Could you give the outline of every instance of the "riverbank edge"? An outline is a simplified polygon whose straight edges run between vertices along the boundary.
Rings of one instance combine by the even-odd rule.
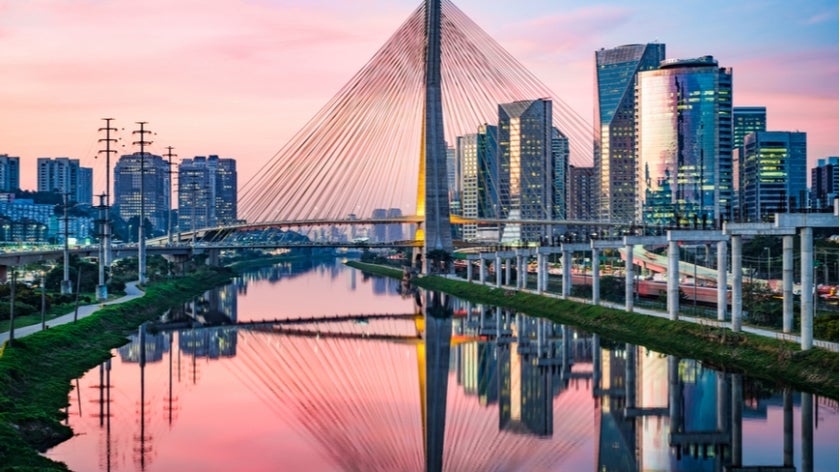
[[[718,370],[743,373],[776,384],[785,379],[784,383],[798,390],[838,400],[838,369],[840,362],[838,354],[817,347],[803,352],[797,344],[744,332],[734,333],[729,329],[671,320],[508,289],[491,287],[437,276],[422,276],[412,281],[417,287],[444,292],[472,302],[489,304],[511,309],[560,323],[572,325],[605,338],[639,345],[661,353],[699,360]],[[399,279],[403,278],[403,272],[395,268],[352,261],[347,261],[348,266],[373,274]]]
[[[68,470],[65,464],[48,459],[39,453],[72,437],[72,430],[61,422],[66,416],[64,411],[71,388],[71,381],[111,357],[111,350],[125,344],[128,336],[143,322],[156,319],[167,309],[186,302],[192,297],[229,282],[239,273],[229,268],[206,268],[186,277],[164,281],[144,287],[145,296],[121,304],[107,305],[77,322],[58,326],[14,340],[14,347],[4,349],[0,358],[0,467],[4,470]]]

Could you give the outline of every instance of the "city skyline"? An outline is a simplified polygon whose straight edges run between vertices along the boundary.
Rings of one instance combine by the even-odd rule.
[[[94,169],[94,194],[104,190],[104,155],[96,160],[103,117],[112,117],[122,139],[116,156],[137,152],[131,144],[136,121],[147,121],[154,134],[149,152],[160,155],[168,145],[182,158],[211,154],[237,159],[241,183],[247,182],[364,64],[421,2],[311,2],[273,1],[254,2],[216,1],[212,7],[193,1],[170,3],[153,0],[129,7],[117,2],[74,2],[54,0],[36,3],[0,2],[0,59],[7,66],[0,118],[0,153],[21,157],[21,187],[35,189],[37,157],[69,156]],[[631,43],[661,42],[667,45],[667,59],[714,55],[722,67],[733,68],[734,106],[766,106],[769,131],[807,131],[809,170],[820,159],[838,154],[838,76],[837,3],[822,1],[793,6],[780,2],[683,2],[676,6],[660,1],[638,2],[628,7],[613,1],[592,5],[577,1],[554,4],[543,0],[515,6],[464,0],[455,3],[588,122],[593,123],[594,51]]]

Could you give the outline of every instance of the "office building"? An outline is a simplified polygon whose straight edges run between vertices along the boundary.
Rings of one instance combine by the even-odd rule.
[[[93,169],[80,166],[80,160],[66,157],[50,158],[43,157],[37,159],[37,192],[53,192],[67,195],[69,201],[81,204],[92,205],[93,201]]]
[[[840,169],[840,165],[838,165],[838,156],[831,156],[817,161],[817,166],[811,169],[811,188],[812,208],[819,209],[824,209],[833,207],[835,201],[838,197],[838,177]]]
[[[16,190],[20,189],[20,158],[10,156],[7,154],[0,154],[0,192],[13,192]]]
[[[733,107],[733,219],[737,221],[741,219],[740,210],[744,197],[743,195],[744,183],[742,179],[744,172],[743,145],[745,136],[753,132],[766,131],[766,107],[752,106],[750,107]]]
[[[499,218],[499,200],[498,196],[499,178],[499,163],[498,126],[485,124],[478,127],[478,133],[458,137],[456,147],[457,157],[461,171],[458,186],[461,197],[461,215],[466,218]],[[474,223],[462,224],[463,238],[467,240],[473,240],[479,237],[479,225]],[[498,225],[482,225],[496,228]]]
[[[227,225],[237,223],[237,176],[235,159],[225,158],[221,159],[216,155],[210,155],[181,160],[178,170],[178,229],[182,231]]]
[[[567,177],[570,155],[570,148],[569,139],[558,128],[552,128],[551,152],[553,164],[553,192],[552,215],[552,220],[566,220]],[[560,228],[555,228],[555,230],[560,230]]]
[[[757,222],[762,221],[772,221],[770,216],[776,213],[791,212],[807,207],[806,162],[807,151],[806,132],[765,131],[748,134],[745,138],[744,147],[744,200],[741,208],[745,221]]]
[[[554,200],[553,164],[551,148],[552,140],[552,101],[543,99],[536,99],[503,104],[498,107],[499,112],[500,200],[503,218],[514,220],[529,219],[546,220],[551,219]],[[549,233],[545,226],[528,224],[510,223],[504,225],[502,233],[502,242],[521,242],[538,241]]]
[[[134,217],[140,217],[142,204],[145,216],[151,223],[155,233],[162,234],[166,232],[168,215],[170,210],[170,177],[168,163],[160,156],[147,153],[143,156],[139,153],[121,156],[114,168],[114,205],[117,209],[120,217],[128,223]],[[131,227],[130,239],[136,239],[136,228]],[[141,174],[143,179],[141,196]]]
[[[636,127],[638,155],[637,172],[638,197],[636,216],[643,224],[670,226],[720,226],[724,220],[731,220],[732,180],[732,69],[718,67],[717,61],[709,55],[694,59],[674,59],[663,61],[658,69],[639,72],[637,91],[637,122]]]
[[[601,49],[595,53],[596,72],[595,115],[594,119],[596,140],[595,145],[594,168],[596,172],[596,198],[597,218],[607,221],[632,222],[635,216],[636,184],[636,155],[635,130],[636,98],[634,91],[638,73],[642,71],[656,69],[665,57],[665,44],[650,43],[625,45],[610,49]]]
[[[596,176],[597,170],[593,167],[577,167],[570,164],[568,172],[567,218],[571,220],[584,221],[588,221],[596,219],[598,209],[594,198],[596,183]]]

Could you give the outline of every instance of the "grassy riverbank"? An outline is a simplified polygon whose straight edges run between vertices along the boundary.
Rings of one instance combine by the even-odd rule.
[[[445,292],[466,300],[500,306],[565,324],[569,324],[609,339],[641,345],[658,352],[700,360],[716,368],[744,373],[775,383],[782,379],[787,384],[799,390],[813,393],[838,400],[838,354],[817,348],[802,352],[798,345],[748,333],[735,333],[730,330],[632,313],[565,300],[504,289],[500,289],[439,277],[421,277],[414,282],[418,287]],[[348,261],[348,265],[368,272],[394,278],[401,278],[403,273],[399,269]]]
[[[126,337],[145,321],[156,319],[168,308],[180,305],[196,295],[230,280],[236,273],[229,269],[202,268],[186,277],[154,283],[144,288],[145,296],[120,304],[106,306],[78,322],[58,326],[15,340],[13,346],[0,350],[0,469],[5,470],[68,470],[64,464],[53,462],[37,453],[70,438],[72,433],[69,427],[61,424],[72,380],[110,357],[110,351],[126,343]]]

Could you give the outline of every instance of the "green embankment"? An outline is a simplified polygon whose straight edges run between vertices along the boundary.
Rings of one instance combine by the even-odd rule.
[[[0,470],[68,470],[64,464],[54,462],[37,453],[68,439],[72,434],[71,429],[61,423],[71,386],[71,381],[110,357],[110,350],[125,344],[127,335],[135,331],[140,324],[157,318],[168,308],[187,302],[191,297],[229,281],[236,273],[227,269],[218,270],[204,269],[190,276],[152,284],[145,288],[145,296],[117,305],[109,305],[76,322],[58,326],[15,340],[13,346],[0,350]]]
[[[817,348],[803,351],[795,344],[748,333],[735,333],[731,330],[643,315],[523,292],[495,288],[439,277],[430,276],[417,278],[413,283],[422,288],[444,292],[466,300],[504,307],[560,323],[573,325],[584,330],[613,340],[641,345],[658,352],[700,360],[718,369],[743,373],[775,383],[781,381],[798,390],[838,399],[838,354]],[[350,261],[348,265],[370,273],[400,279],[403,274],[399,269]]]

